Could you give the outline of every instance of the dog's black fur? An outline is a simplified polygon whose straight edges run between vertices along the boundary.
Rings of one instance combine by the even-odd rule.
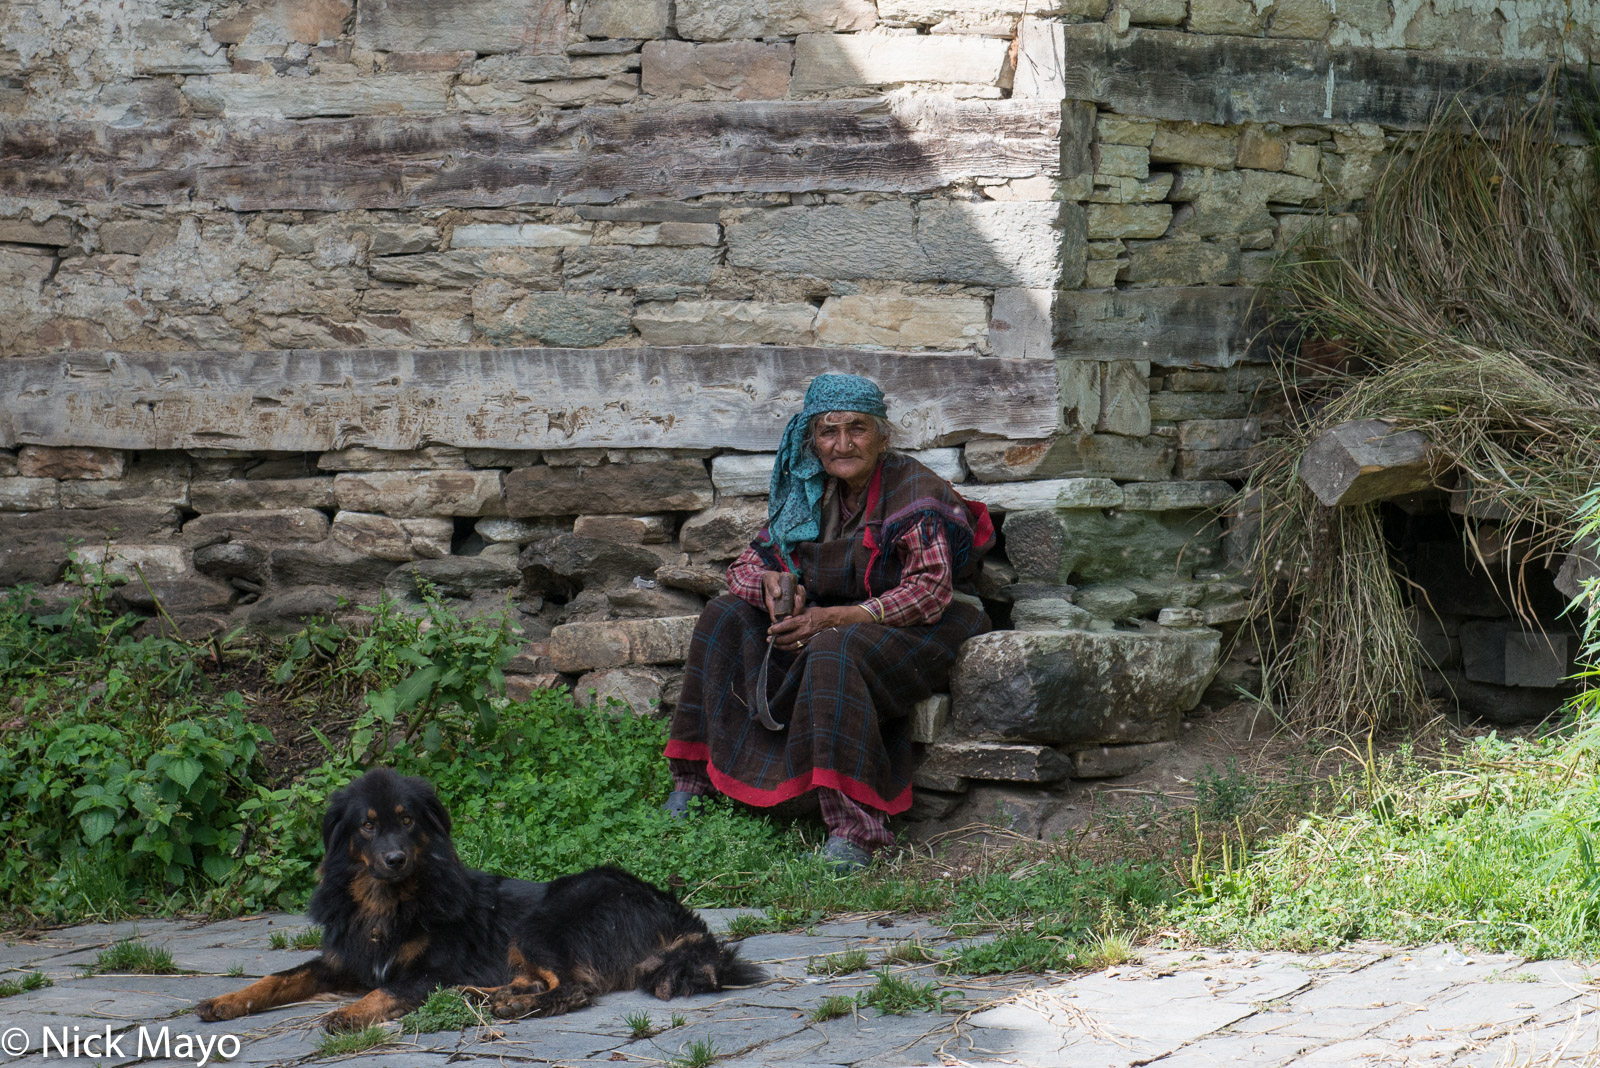
[[[325,857],[309,914],[323,929],[322,955],[306,964],[271,975],[238,992],[206,1000],[195,1008],[203,1020],[224,1020],[330,992],[363,993],[361,998],[323,1018],[328,1030],[351,1030],[398,1017],[419,1005],[438,986],[462,986],[483,997],[497,1016],[555,1015],[583,1007],[599,994],[622,988],[642,988],[662,999],[760,982],[765,975],[730,947],[720,946],[701,919],[664,891],[615,867],[601,867],[540,884],[466,869],[451,843],[451,819],[428,782],[378,768],[331,796],[323,822]]]

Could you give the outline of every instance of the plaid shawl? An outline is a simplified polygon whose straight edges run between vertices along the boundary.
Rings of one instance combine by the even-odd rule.
[[[766,648],[766,613],[731,594],[715,598],[703,611],[692,640],[682,693],[672,721],[667,757],[706,762],[708,775],[721,792],[752,805],[771,806],[818,787],[835,788],[860,803],[895,815],[910,806],[913,759],[908,717],[915,703],[947,686],[949,669],[963,641],[990,629],[983,611],[960,600],[952,603],[937,624],[905,627],[856,624],[821,632],[796,654],[773,651],[769,675],[769,705],[786,730],[771,732],[753,721],[750,698]],[[943,523],[959,577],[973,572],[992,538],[976,539],[967,508],[949,484],[909,457],[891,455],[881,464],[868,498],[868,515],[857,537],[797,545],[793,556],[813,604],[854,604],[898,584],[900,561],[893,543],[916,523]],[[780,570],[780,559],[758,540],[754,543],[772,569]]]

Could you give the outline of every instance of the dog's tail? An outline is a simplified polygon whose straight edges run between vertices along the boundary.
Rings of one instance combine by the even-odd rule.
[[[768,978],[762,968],[740,957],[738,947],[719,945],[713,936],[707,933],[686,936],[679,939],[643,966],[638,985],[664,1000],[681,996],[755,985]]]

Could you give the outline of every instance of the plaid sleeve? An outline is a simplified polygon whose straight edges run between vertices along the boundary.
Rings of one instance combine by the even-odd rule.
[[[951,601],[953,593],[953,573],[948,539],[941,525],[936,523],[920,523],[906,533],[898,547],[905,557],[900,584],[883,594],[868,601],[863,605],[885,625],[894,626],[926,625],[938,622]]]
[[[739,597],[756,608],[765,610],[765,600],[762,587],[761,576],[767,568],[753,546],[747,546],[744,551],[727,570],[726,576],[729,592]]]

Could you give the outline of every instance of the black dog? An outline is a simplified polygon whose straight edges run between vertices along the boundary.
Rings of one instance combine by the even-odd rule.
[[[464,986],[484,998],[497,1017],[551,1016],[587,1006],[599,993],[640,987],[663,999],[760,982],[763,972],[717,941],[700,918],[664,891],[615,867],[600,867],[542,884],[493,875],[462,866],[450,838],[451,820],[428,782],[379,768],[332,795],[323,823],[325,857],[309,912],[323,930],[323,953],[313,961],[263,978],[238,992],[206,1000],[195,1008],[203,1020],[226,1020],[329,992],[363,993],[361,998],[323,1018],[328,1030],[351,1030],[399,1017],[422,1003],[438,986]]]

